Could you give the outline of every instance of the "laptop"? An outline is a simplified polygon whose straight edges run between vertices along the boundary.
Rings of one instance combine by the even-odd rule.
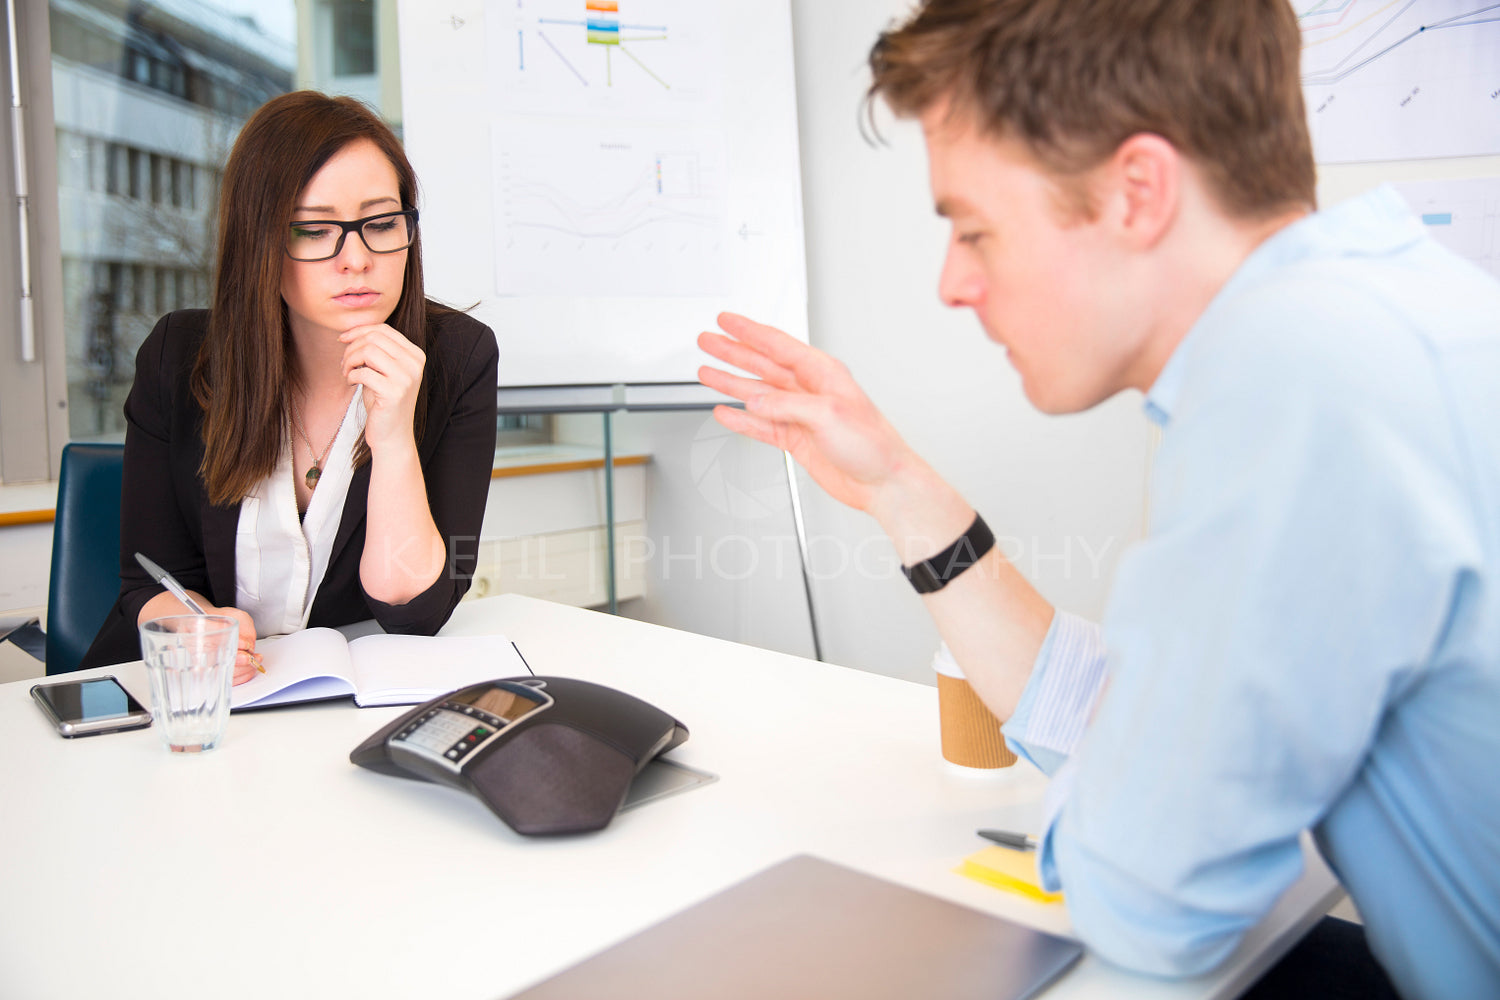
[[[518,994],[514,1000],[780,1000],[798,997],[821,1000],[1025,1000],[1036,995],[1077,961],[1084,949],[1075,941],[1044,933],[810,856],[799,855],[775,865]]]

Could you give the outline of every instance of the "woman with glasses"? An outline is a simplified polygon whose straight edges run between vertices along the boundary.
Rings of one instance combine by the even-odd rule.
[[[135,563],[139,551],[177,578],[209,613],[227,613],[242,622],[236,684],[255,676],[255,638],[375,618],[387,632],[432,634],[446,621],[471,580],[492,465],[495,436],[497,347],[491,330],[470,317],[424,298],[415,175],[392,131],[359,101],[300,91],[274,98],[245,124],[223,173],[213,309],[176,311],[162,318],[139,350],[134,384],[125,405],[127,428],[122,507],[122,589],[84,662],[85,667],[139,658],[137,623],[186,610]]]

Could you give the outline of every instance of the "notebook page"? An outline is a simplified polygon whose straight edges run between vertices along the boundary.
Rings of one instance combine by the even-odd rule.
[[[443,637],[381,634],[361,637],[348,643],[357,688],[356,701],[362,706],[416,704],[464,686],[486,680],[529,676],[530,672],[514,645],[503,636]]]
[[[266,638],[257,642],[256,647],[266,671],[232,690],[231,709],[265,706],[284,703],[344,696],[354,693],[354,684],[347,642],[339,632],[326,628],[312,628],[284,636]]]

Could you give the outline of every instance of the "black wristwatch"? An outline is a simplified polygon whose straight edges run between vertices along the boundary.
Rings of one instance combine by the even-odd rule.
[[[952,580],[976,563],[994,546],[994,536],[978,513],[970,526],[954,543],[938,554],[911,567],[903,566],[902,571],[918,593],[925,594],[940,590]]]

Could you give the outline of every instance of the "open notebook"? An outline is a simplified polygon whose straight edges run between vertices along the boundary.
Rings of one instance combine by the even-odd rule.
[[[438,637],[384,634],[365,635],[351,640],[330,628],[311,628],[287,636],[264,639],[256,644],[267,672],[233,689],[230,709],[257,708],[281,704],[353,696],[359,706],[417,704],[462,686],[485,680],[529,675],[531,671],[512,642],[502,636],[464,637]]]

